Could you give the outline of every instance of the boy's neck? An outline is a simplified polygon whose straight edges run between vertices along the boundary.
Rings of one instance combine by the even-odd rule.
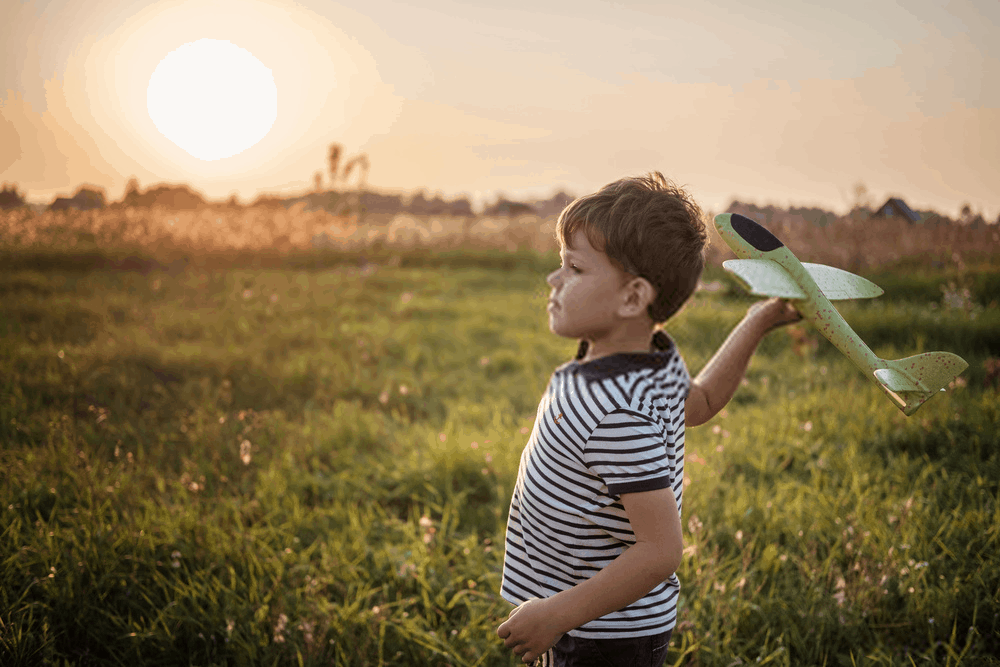
[[[586,363],[609,355],[621,353],[649,353],[654,329],[652,323],[639,321],[629,323],[613,331],[608,335],[599,339],[586,339],[587,349],[585,354],[579,363]]]

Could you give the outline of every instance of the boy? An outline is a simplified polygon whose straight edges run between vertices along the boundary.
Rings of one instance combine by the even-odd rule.
[[[524,449],[510,507],[501,595],[517,607],[497,631],[507,647],[528,664],[543,656],[545,665],[662,665],[675,621],[679,582],[674,574],[682,557],[681,511],[685,427],[703,424],[726,405],[734,393],[762,336],[772,328],[800,319],[795,310],[777,298],[754,306],[693,382],[672,340],[655,326],[675,314],[694,290],[704,266],[704,251],[708,238],[701,211],[686,193],[655,172],[645,177],[621,179],[567,206],[556,223],[563,265],[546,278],[552,289],[548,307],[550,329],[558,335],[581,340],[575,359],[556,369],[537,411],[534,428]]]

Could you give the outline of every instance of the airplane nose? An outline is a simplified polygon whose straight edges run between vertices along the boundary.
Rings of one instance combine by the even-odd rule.
[[[783,243],[761,225],[749,218],[738,214],[731,214],[730,219],[730,224],[734,232],[739,235],[742,239],[759,251],[766,252],[774,250],[778,248],[783,247]]]

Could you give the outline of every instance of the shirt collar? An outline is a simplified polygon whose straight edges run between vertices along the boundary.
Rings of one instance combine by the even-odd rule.
[[[580,362],[586,354],[588,347],[587,341],[581,340],[575,358],[563,365],[561,369],[574,370],[580,373],[588,380],[600,380],[634,371],[646,369],[658,369],[666,366],[675,347],[673,340],[663,330],[656,330],[652,336],[649,353],[623,352],[609,355],[584,363]]]

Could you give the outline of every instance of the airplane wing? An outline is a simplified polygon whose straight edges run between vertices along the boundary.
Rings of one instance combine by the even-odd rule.
[[[723,268],[732,274],[754,295],[795,299],[806,299],[806,294],[785,269],[773,260],[761,259],[738,259],[724,261]],[[824,295],[830,300],[856,299],[877,297],[885,292],[873,283],[859,276],[830,266],[810,263],[802,263]]]
[[[872,298],[883,294],[884,290],[866,279],[846,271],[831,266],[811,263],[802,263],[820,288],[824,295],[831,301],[849,299]]]
[[[762,296],[777,297],[789,299],[805,299],[806,295],[785,269],[773,260],[763,259],[736,259],[723,262],[723,267],[737,278],[751,294]]]

